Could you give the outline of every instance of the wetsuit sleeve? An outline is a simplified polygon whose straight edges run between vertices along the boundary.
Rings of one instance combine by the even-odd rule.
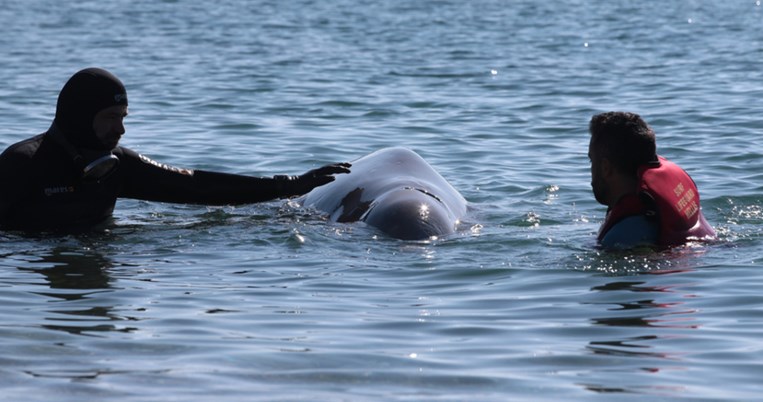
[[[153,201],[213,205],[226,205],[252,203],[266,201],[277,198],[281,195],[276,181],[272,178],[263,178],[232,174],[195,170],[180,169],[159,163],[122,147],[119,157],[123,178],[123,183],[119,196],[123,197]]]
[[[649,246],[657,244],[659,233],[659,228],[657,222],[648,219],[642,215],[628,217],[621,220],[611,228],[600,242],[601,246],[606,249],[623,249],[632,248],[640,246]]]

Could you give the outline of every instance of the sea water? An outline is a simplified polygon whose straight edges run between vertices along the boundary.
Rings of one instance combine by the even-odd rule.
[[[384,147],[405,146],[419,153],[470,201],[470,212],[455,235],[424,242],[397,241],[361,224],[337,224],[286,199],[237,207],[212,207],[119,200],[112,223],[94,232],[67,236],[0,234],[0,399],[9,401],[432,400],[753,400],[761,397],[763,372],[763,240],[763,117],[763,8],[759,1],[551,1],[517,0],[325,1],[165,0],[68,1],[32,0],[1,3],[0,147],[45,131],[53,118],[58,90],[75,71],[92,65],[106,68],[124,80],[131,105],[122,145],[169,165],[254,175],[297,174],[326,163],[352,160]],[[659,152],[687,169],[699,186],[704,213],[719,233],[719,242],[664,251],[603,252],[595,248],[595,235],[606,209],[593,200],[587,155],[589,117],[609,109],[639,112],[656,130]]]

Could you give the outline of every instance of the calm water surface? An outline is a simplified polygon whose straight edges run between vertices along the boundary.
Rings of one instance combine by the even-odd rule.
[[[763,7],[756,1],[427,1],[242,1],[72,1],[32,0],[0,6],[2,68],[0,72],[0,147],[46,130],[52,118],[59,89],[72,73],[89,65],[108,68],[124,80],[131,98],[125,145],[167,164],[257,175],[295,174],[328,162],[351,160],[383,147],[402,145],[417,151],[470,200],[471,213],[459,234],[429,242],[397,242],[359,224],[335,224],[286,200],[240,207],[206,207],[119,200],[114,221],[102,229],[75,236],[0,234],[0,400],[218,401],[223,400],[642,400],[756,400],[763,391],[763,277],[761,273],[763,217],[763,117]],[[720,232],[720,242],[661,252],[601,253],[592,246],[604,211],[590,193],[587,122],[592,114],[611,109],[641,113],[657,131],[659,152],[683,165],[699,184],[705,214]]]

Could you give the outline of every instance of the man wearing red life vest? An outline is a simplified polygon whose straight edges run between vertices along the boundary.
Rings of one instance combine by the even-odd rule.
[[[655,133],[639,115],[626,112],[608,112],[592,116],[589,127],[591,135],[588,155],[591,162],[592,190],[597,201],[608,207],[606,218],[599,231],[598,243],[606,249],[646,246],[668,247],[682,244],[688,241],[715,238],[715,233],[702,214],[697,187],[687,173],[675,164],[656,154]]]

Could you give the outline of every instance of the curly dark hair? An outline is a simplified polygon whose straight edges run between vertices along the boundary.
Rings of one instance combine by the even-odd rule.
[[[595,115],[591,119],[589,126],[591,136],[591,143],[601,156],[605,157],[622,173],[635,175],[639,166],[657,160],[655,135],[653,130],[638,114],[627,112],[607,112]]]

